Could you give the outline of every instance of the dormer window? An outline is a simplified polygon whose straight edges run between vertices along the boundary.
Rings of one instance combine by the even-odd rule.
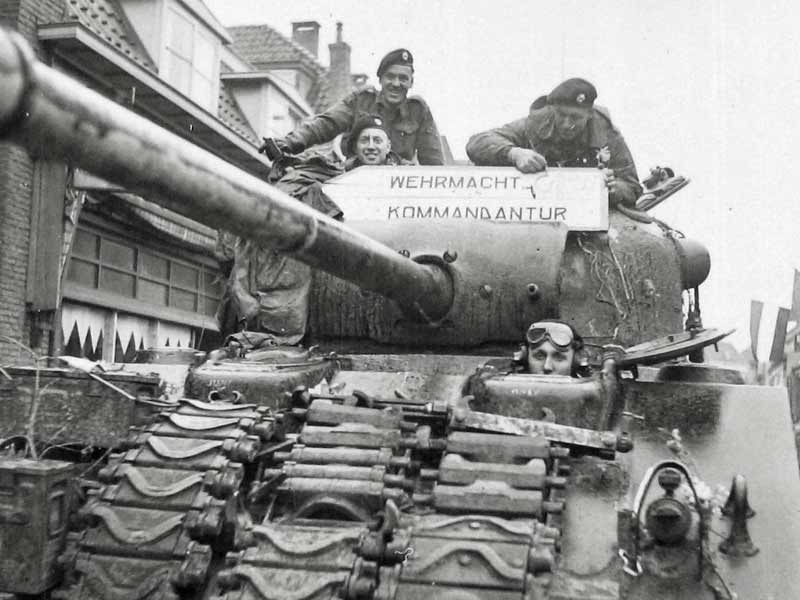
[[[164,40],[165,44],[161,70],[163,78],[184,94],[209,111],[215,112],[217,101],[219,71],[219,40],[189,13],[175,4],[171,4],[167,7]]]

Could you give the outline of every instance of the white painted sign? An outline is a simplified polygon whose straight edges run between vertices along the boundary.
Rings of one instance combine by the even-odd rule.
[[[346,221],[411,221],[416,220],[545,222],[566,224],[570,230],[603,231],[608,229],[608,191],[600,170],[580,168],[554,168],[535,174],[523,174],[511,167],[421,167],[376,167],[361,167],[329,181],[324,185],[325,193],[343,209]]]

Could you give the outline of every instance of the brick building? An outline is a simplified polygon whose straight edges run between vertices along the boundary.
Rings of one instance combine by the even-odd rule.
[[[66,353],[113,361],[127,360],[137,348],[163,345],[198,346],[213,343],[217,326],[213,315],[221,294],[221,282],[213,250],[216,231],[175,214],[125,190],[59,163],[31,159],[25,151],[0,143],[0,321],[0,364],[26,363],[30,357],[11,338],[43,355]],[[285,134],[301,119],[329,104],[350,85],[349,48],[340,35],[330,49],[334,68],[326,70],[308,48],[312,40],[318,45],[320,27],[312,22],[295,24],[293,41],[275,32],[261,42],[269,50],[260,51],[258,41],[241,39],[239,29],[226,30],[200,0],[0,0],[0,24],[20,32],[33,46],[42,61],[254,175],[263,177],[268,171],[268,161],[256,151],[262,136]],[[347,60],[335,59],[341,49]]]

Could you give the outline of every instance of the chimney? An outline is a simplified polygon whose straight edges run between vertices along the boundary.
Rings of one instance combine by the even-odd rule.
[[[315,21],[306,21],[302,22],[292,22],[292,40],[300,45],[310,52],[316,58],[318,58],[319,44],[319,36],[320,24]]]
[[[353,87],[353,83],[351,75],[351,46],[342,40],[342,23],[337,21],[337,27],[336,42],[329,45],[330,60],[329,77],[329,83],[331,90],[331,97],[334,101],[341,98],[351,91]]]

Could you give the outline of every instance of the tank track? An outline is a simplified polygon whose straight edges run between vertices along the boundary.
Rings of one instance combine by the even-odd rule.
[[[84,530],[69,533],[65,552],[60,558],[66,574],[65,583],[51,597],[67,600],[171,600],[190,595],[205,584],[214,553],[235,548],[237,519],[236,506],[239,489],[248,476],[263,442],[270,441],[278,435],[279,428],[267,410],[256,406],[184,399],[175,408],[161,413],[146,427],[132,429],[123,452],[111,456],[107,466],[99,472],[100,488],[91,491],[79,514]]]
[[[544,598],[559,548],[568,449],[555,446],[542,437],[521,437],[449,430],[447,412],[427,406],[356,406],[318,399],[289,415],[299,421],[296,434],[288,436],[284,451],[275,451],[260,481],[254,482],[249,497],[263,507],[264,520],[246,530],[251,546],[228,554],[211,595],[212,600],[335,600],[405,600],[413,598]]]

